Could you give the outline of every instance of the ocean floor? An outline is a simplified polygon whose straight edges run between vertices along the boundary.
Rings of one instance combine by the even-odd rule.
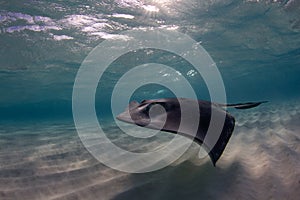
[[[72,122],[6,122],[0,124],[0,199],[73,199],[116,199],[144,199],[229,199],[299,199],[300,191],[300,102],[296,100],[282,103],[271,102],[249,110],[229,110],[236,119],[236,126],[233,134],[221,158],[215,168],[207,157],[203,160],[198,158],[199,147],[195,144],[177,161],[171,165],[158,171],[141,174],[131,174],[117,171],[105,166],[99,162],[83,147]],[[151,140],[155,145],[157,140]],[[148,147],[153,145],[149,142]]]

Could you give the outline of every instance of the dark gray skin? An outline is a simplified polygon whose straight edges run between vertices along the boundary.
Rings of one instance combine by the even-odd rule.
[[[235,119],[222,107],[233,107],[237,109],[246,109],[255,107],[265,102],[254,102],[234,104],[218,104],[207,101],[182,98],[164,98],[166,99],[149,100],[145,100],[140,103],[133,101],[129,104],[128,108],[122,113],[117,116],[118,120],[144,127],[179,134],[192,139],[207,150],[214,166],[222,154],[233,132],[235,124]],[[204,140],[207,134],[211,119],[212,111],[215,114],[223,117],[224,121],[222,121],[223,127],[221,133],[212,133],[216,134],[217,140],[210,147],[210,141]],[[190,124],[194,122],[193,118],[200,119],[196,122],[197,127],[196,130],[189,127],[196,127]],[[199,113],[195,113],[195,105],[199,108]],[[184,107],[184,111],[181,109],[180,105]],[[185,116],[185,120],[181,121],[183,116]],[[181,129],[179,131],[179,125]],[[199,114],[196,116],[192,115]],[[185,114],[180,113],[185,112]]]

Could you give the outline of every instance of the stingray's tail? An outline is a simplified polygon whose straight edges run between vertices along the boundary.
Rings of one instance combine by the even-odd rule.
[[[226,107],[232,107],[238,109],[247,109],[255,107],[263,103],[269,102],[267,101],[262,101],[260,102],[249,102],[245,103],[229,104],[219,104],[219,106]]]

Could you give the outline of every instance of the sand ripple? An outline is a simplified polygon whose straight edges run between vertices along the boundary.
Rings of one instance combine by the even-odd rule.
[[[116,171],[101,164],[88,153],[82,145],[71,123],[54,124],[48,123],[34,125],[30,124],[11,124],[1,125],[0,138],[0,199],[150,199],[269,199],[297,199],[300,195],[300,105],[297,101],[285,103],[269,103],[254,109],[240,111],[234,110],[230,111],[236,118],[236,127],[233,135],[222,157],[217,163],[217,167],[213,167],[208,158],[200,160],[197,155],[199,148],[196,144],[180,159],[170,166],[155,172],[143,174],[129,174]],[[157,142],[156,139],[151,141],[145,149],[154,147]],[[128,147],[137,148],[132,143]]]

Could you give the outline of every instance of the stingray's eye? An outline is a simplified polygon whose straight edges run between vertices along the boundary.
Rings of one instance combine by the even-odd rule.
[[[152,107],[159,105],[162,105],[160,103],[154,102],[152,103],[150,103],[146,106],[145,107],[143,111],[145,112],[143,113],[149,114],[150,111]]]
[[[151,111],[152,113],[153,114],[162,114],[160,113],[168,111],[168,108],[166,108],[166,104],[165,103],[157,102],[153,102],[155,103],[151,103],[146,106],[143,111],[145,112],[143,113],[150,114]]]
[[[156,104],[155,103],[151,103],[149,104],[145,107],[143,111],[148,114],[152,106]]]

